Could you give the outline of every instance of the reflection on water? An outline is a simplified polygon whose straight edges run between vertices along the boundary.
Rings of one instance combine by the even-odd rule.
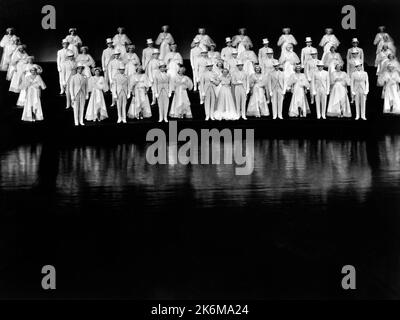
[[[151,165],[146,162],[146,147],[142,145],[128,144],[119,144],[108,146],[89,146],[61,147],[57,150],[41,154],[42,145],[23,145],[2,154],[0,158],[1,170],[0,186],[4,189],[15,188],[28,188],[51,175],[57,196],[73,199],[85,190],[85,196],[90,196],[90,190],[98,191],[98,187],[115,202],[131,187],[137,188],[147,197],[149,207],[162,207],[164,203],[173,200],[170,195],[180,190],[190,192],[197,207],[206,207],[219,205],[237,207],[254,200],[262,203],[288,201],[287,194],[310,195],[326,199],[330,191],[341,192],[354,192],[361,202],[373,184],[397,185],[400,174],[400,136],[388,136],[381,140],[373,142],[352,140],[343,141],[327,140],[256,140],[254,148],[254,173],[248,176],[235,176],[234,171],[235,165],[184,165],[180,164]],[[40,172],[39,168],[40,160],[45,164]],[[54,164],[52,177],[49,162]]]
[[[399,214],[400,204],[400,136],[394,135],[374,140],[335,140],[315,139],[293,140],[256,140],[254,147],[254,172],[247,176],[235,176],[235,165],[151,165],[146,162],[146,146],[137,144],[83,145],[23,145],[0,153],[0,220],[0,297],[14,289],[16,297],[38,295],[36,282],[26,287],[34,275],[21,279],[19,273],[11,277],[16,268],[35,270],[46,260],[55,260],[73,274],[63,282],[67,290],[58,290],[59,294],[69,297],[202,298],[264,298],[349,297],[340,288],[341,268],[345,263],[357,266],[359,282],[355,297],[400,298]],[[88,287],[77,287],[73,284],[84,276]],[[51,247],[50,256],[41,249],[44,242]],[[78,259],[84,271],[76,269],[75,263]],[[47,223],[45,233],[40,233],[43,223]],[[23,289],[18,292],[18,280]]]

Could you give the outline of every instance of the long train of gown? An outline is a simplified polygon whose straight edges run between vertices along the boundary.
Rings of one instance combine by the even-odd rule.
[[[215,109],[213,113],[214,119],[219,120],[236,120],[240,118],[236,111],[235,104],[232,93],[231,84],[231,77],[221,77],[221,87],[219,92]]]

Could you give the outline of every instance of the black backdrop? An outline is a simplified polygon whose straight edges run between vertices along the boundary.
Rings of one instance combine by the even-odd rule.
[[[105,38],[114,36],[117,25],[126,27],[128,35],[137,46],[137,50],[140,54],[146,38],[157,36],[161,25],[168,24],[184,58],[189,58],[190,43],[197,31],[198,26],[205,26],[209,35],[217,42],[219,51],[223,45],[225,37],[235,35],[239,27],[247,27],[249,35],[254,42],[256,52],[261,45],[261,39],[267,36],[275,47],[283,26],[289,26],[299,43],[295,50],[299,52],[304,43],[304,37],[311,36],[314,40],[314,45],[317,45],[326,27],[333,27],[337,36],[342,43],[339,51],[344,54],[349,46],[352,37],[358,37],[366,53],[366,63],[371,64],[374,59],[374,48],[372,44],[378,25],[385,24],[395,40],[400,41],[400,1],[391,0],[341,1],[327,1],[305,0],[301,1],[277,0],[216,0],[186,1],[182,0],[118,1],[70,0],[48,1],[16,0],[0,0],[0,29],[4,30],[7,26],[15,26],[24,43],[29,46],[29,53],[35,55],[38,61],[54,61],[61,40],[67,33],[69,27],[76,26],[84,44],[89,46],[91,54],[98,60],[105,45]],[[342,17],[341,8],[347,4],[355,5],[358,24],[356,30],[342,30],[341,25]],[[43,30],[41,26],[42,17],[41,8],[47,4],[54,5],[56,9],[56,30]]]

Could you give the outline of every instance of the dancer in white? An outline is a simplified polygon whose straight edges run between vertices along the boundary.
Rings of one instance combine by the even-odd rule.
[[[22,68],[22,72],[18,81],[18,85],[20,90],[19,96],[16,104],[18,108],[19,107],[24,107],[26,99],[26,90],[23,86],[26,77],[32,74],[30,72],[33,67],[37,67],[37,73],[40,74],[42,73],[42,68],[39,66],[34,64],[34,57],[29,55],[26,59]]]
[[[153,56],[154,48],[155,50],[153,40],[150,38],[146,40],[147,48],[145,48],[142,52],[142,66],[145,71],[147,67],[147,65],[152,58]]]
[[[160,53],[160,58],[161,60],[165,60],[165,58],[170,51],[170,46],[174,43],[174,39],[172,35],[167,31],[169,31],[169,27],[168,25],[164,25],[163,27],[162,25],[162,31],[159,35],[156,40],[156,45],[160,46],[159,47]]]
[[[191,79],[185,75],[186,68],[182,67],[178,70],[178,75],[173,79],[171,89],[174,95],[169,115],[173,118],[192,118],[191,105],[187,92],[187,90],[193,90],[193,83]]]
[[[382,50],[383,46],[386,44],[389,49],[395,54],[396,50],[392,37],[386,32],[386,27],[384,26],[379,26],[378,29],[379,32],[377,33],[373,43],[377,47],[376,54],[379,54]]]
[[[347,61],[351,59],[352,55],[352,51],[355,51],[352,49],[357,49],[359,52],[359,59],[363,64],[364,62],[364,53],[363,49],[359,47],[359,42],[357,38],[353,38],[352,41],[352,47],[348,49],[347,53],[346,58]],[[349,69],[347,68],[346,70],[348,71]]]
[[[252,48],[253,46],[251,39],[246,35],[247,30],[245,29],[247,28],[241,28],[237,31],[239,31],[239,34],[234,36],[232,39],[232,45],[237,49],[239,57],[245,50],[248,50]]]
[[[101,60],[102,70],[104,74],[104,76],[108,86],[110,85],[110,81],[108,71],[108,65],[113,58],[114,52],[113,41],[111,38],[107,38],[106,40],[107,48],[103,50]]]
[[[118,27],[117,29],[117,33],[113,38],[113,42],[114,48],[121,52],[122,55],[126,53],[126,46],[132,43],[131,41],[125,33],[125,28],[121,27]]]
[[[118,118],[117,123],[126,123],[127,101],[130,97],[129,79],[125,72],[125,67],[123,63],[121,63],[118,68],[118,72],[113,78],[111,87],[112,97],[116,104],[117,108]]]
[[[275,59],[273,63],[274,69],[267,78],[268,88],[268,92],[271,98],[272,105],[273,119],[283,119],[282,112],[283,106],[283,102],[286,91],[286,81],[284,73],[280,69],[280,63]]]
[[[335,50],[340,44],[340,42],[339,41],[333,33],[333,29],[331,28],[326,28],[325,30],[325,34],[322,38],[319,45],[323,48],[324,52],[322,57],[322,61],[324,61],[325,57],[325,55],[329,53],[331,51],[331,47],[335,46]]]
[[[382,96],[384,100],[384,104],[383,111],[385,113],[400,114],[400,93],[399,88],[400,80],[400,76],[398,72],[395,72],[395,66],[392,64],[388,64],[387,69],[384,73],[381,79],[382,84],[383,88]]]
[[[89,48],[86,46],[82,46],[80,50],[82,52],[76,57],[76,61],[79,65],[80,64],[84,65],[84,69],[83,73],[85,77],[89,79],[92,75],[91,72],[91,68],[95,67],[95,62],[91,55],[88,52]]]
[[[360,60],[355,63],[356,70],[351,74],[351,87],[352,101],[355,102],[356,110],[356,116],[355,120],[361,119],[366,121],[366,103],[367,97],[369,90],[369,85],[368,74],[362,70],[362,61]]]
[[[325,52],[322,60],[325,66],[326,67],[327,67],[329,72],[331,73],[335,71],[336,65],[341,64],[339,65],[343,65],[343,61],[341,57],[340,53],[336,52],[336,48],[334,45],[330,47],[330,51],[325,54]]]
[[[279,61],[280,63],[283,67],[283,71],[285,78],[286,84],[293,73],[294,75],[295,69],[295,67],[300,61],[297,55],[293,50],[293,45],[289,44],[285,47],[285,51],[284,55],[283,52]]]
[[[153,87],[154,83],[154,78],[156,73],[159,72],[159,67],[162,62],[159,58],[160,53],[158,49],[154,49],[153,52],[152,58],[148,63],[145,71],[152,88],[152,100],[151,105],[155,105],[156,101],[155,92],[155,88]]]
[[[166,64],[162,62],[159,67],[160,71],[155,74],[154,80],[155,98],[156,96],[159,112],[159,122],[163,121],[168,122],[168,116],[169,100],[171,89],[170,91],[171,79],[167,73]]]
[[[195,37],[191,45],[192,49],[195,46],[197,41],[199,41],[200,46],[202,50],[207,50],[210,48],[211,44],[215,44],[215,43],[206,33],[206,32],[205,28],[200,28],[198,29],[198,33]]]
[[[226,37],[228,38],[225,38],[226,47],[223,48],[221,52],[221,59],[225,62],[232,58],[232,52],[237,50],[232,46],[232,40],[230,37]]]
[[[314,48],[314,50],[310,52],[310,56],[311,58],[306,61],[304,68],[304,72],[308,81],[311,82],[313,74],[318,68],[317,64],[318,62],[317,56],[318,54],[317,49]]]
[[[346,72],[342,71],[343,64],[337,63],[335,70],[330,75],[330,79],[331,87],[330,96],[327,113],[327,116],[334,117],[351,117],[351,112],[349,98],[348,100],[347,88],[350,84],[350,80]]]
[[[249,82],[250,75],[244,70],[244,62],[239,60],[237,63],[237,70],[232,72],[232,85],[234,90],[234,94],[236,109],[236,113],[243,118],[241,119],[247,120],[246,115],[246,106],[247,96],[249,93],[251,85]]]
[[[290,77],[287,85],[290,89],[292,93],[292,97],[289,109],[289,117],[306,117],[309,112],[310,114],[310,109],[308,103],[306,95],[306,91],[310,89],[310,85],[304,73],[301,73],[301,66],[300,64],[295,67],[295,73]]]
[[[205,120],[208,121],[209,119],[214,120],[213,114],[217,97],[216,92],[216,88],[219,84],[218,76],[213,70],[213,64],[210,60],[207,64],[206,69],[200,78],[199,88],[200,96],[200,104],[204,104],[205,114]]]
[[[247,74],[249,76],[255,72],[254,69],[254,65],[258,63],[258,60],[256,55],[254,51],[250,50],[250,48],[249,44],[244,44],[244,49],[241,54],[238,55],[239,60],[241,60],[244,64],[244,70]]]
[[[67,54],[69,50],[68,48],[69,44],[67,40],[63,38],[62,43],[62,49],[58,50],[57,55],[57,69],[59,73],[60,94],[61,95],[63,95],[65,93],[65,89],[63,85],[62,76],[62,64],[66,61],[67,57]]]
[[[217,61],[221,59],[221,56],[219,52],[217,51],[215,51],[216,46],[215,44],[211,44],[210,46],[210,50],[208,52],[208,59],[210,59],[214,65],[218,62]]]
[[[318,54],[318,52],[316,48],[312,47],[312,41],[311,37],[306,37],[305,41],[306,45],[306,47],[302,48],[301,53],[301,65],[304,69],[305,68],[307,61],[311,59],[312,58],[311,56],[313,52],[317,51]]]
[[[269,116],[269,111],[268,107],[269,99],[269,94],[266,98],[266,91],[268,84],[266,76],[262,74],[261,67],[257,65],[255,68],[255,73],[249,77],[249,86],[251,90],[251,94],[247,110],[247,116],[261,117],[262,116]]]
[[[240,118],[236,110],[235,105],[234,99],[232,95],[232,90],[231,85],[232,81],[228,70],[224,68],[222,75],[219,80],[221,81],[221,88],[217,99],[216,108],[213,114],[215,120],[236,120]]]
[[[139,67],[136,74],[131,78],[130,83],[130,90],[132,93],[132,98],[130,106],[128,112],[128,117],[132,119],[138,119],[149,118],[152,116],[150,104],[148,96],[148,91],[151,85],[148,78],[145,73],[145,70],[141,67]]]
[[[273,67],[274,61],[274,52],[272,48],[267,48],[266,52],[265,50],[266,56],[267,57],[263,57],[262,60],[259,60],[259,63],[263,73],[264,74],[267,76],[274,70],[274,65]]]
[[[129,44],[127,48],[128,48],[128,52],[123,56],[123,61],[125,65],[125,72],[128,77],[130,77],[137,72],[137,69],[140,64],[140,62],[139,58],[135,52],[135,47],[133,44]]]
[[[164,60],[167,65],[167,72],[171,79],[175,77],[178,73],[179,69],[183,64],[183,59],[181,55],[177,50],[177,45],[173,43],[170,47],[171,52],[167,53],[167,54]]]
[[[10,61],[12,53],[15,49],[17,41],[17,37],[15,34],[15,29],[11,27],[6,29],[6,33],[3,37],[0,42],[0,47],[4,48],[3,49],[2,56],[0,63],[0,70],[3,71],[7,71]]]
[[[71,100],[74,113],[74,120],[75,126],[80,126],[78,125],[84,126],[84,115],[85,103],[88,98],[88,79],[84,76],[83,71],[85,67],[83,64],[77,64],[77,73],[73,75],[72,74],[68,84]]]
[[[22,44],[23,45],[19,45],[12,55],[11,58],[10,64],[7,72],[6,79],[9,81],[11,81],[14,75],[17,71],[17,66],[20,61],[26,59],[27,56],[28,58],[28,55],[26,51],[26,45]]]
[[[43,120],[43,113],[41,103],[41,91],[47,88],[41,77],[39,73],[42,70],[39,66],[35,65],[31,67],[29,75],[25,77],[22,87],[26,92],[26,97],[22,116],[22,120],[31,122]]]
[[[71,77],[71,75],[76,74],[76,64],[73,51],[69,50],[68,51],[66,55],[66,59],[63,64],[62,62],[61,69],[61,81],[63,88],[64,93],[65,91],[66,97],[66,103],[67,103],[66,107],[67,109],[72,106],[71,105],[71,97],[68,84]]]
[[[284,58],[283,57],[287,52],[287,48],[290,44],[292,49],[293,49],[293,46],[297,45],[297,42],[293,35],[291,33],[290,34],[291,30],[290,28],[283,28],[283,33],[280,37],[277,44],[281,47],[281,55],[280,60]]]
[[[82,44],[82,41],[80,37],[76,34],[77,30],[76,28],[70,28],[69,31],[69,35],[66,36],[66,40],[69,44],[68,49],[74,52],[74,55],[76,58],[79,52],[79,48]]]
[[[90,93],[90,97],[85,117],[86,121],[101,121],[109,117],[108,115],[104,98],[104,92],[108,92],[108,87],[107,83],[105,79],[101,74],[101,68],[98,67],[94,69],[94,76],[88,80],[88,92]]]
[[[363,63],[361,59],[361,53],[358,48],[353,48],[350,53],[351,55],[349,59],[347,59],[347,72],[350,78],[351,78],[352,73],[356,70],[356,67],[361,60],[361,66],[362,70],[364,70],[363,65]]]
[[[259,49],[258,54],[258,59],[260,66],[262,66],[264,62],[264,60],[268,59],[268,52],[272,49],[270,48],[269,47],[269,40],[266,38],[264,38],[263,41],[263,47]]]
[[[317,119],[326,119],[327,98],[330,92],[330,82],[329,73],[323,69],[324,65],[322,61],[318,61],[317,64],[318,70],[313,73],[312,76],[311,85],[312,101],[315,101],[317,117]]]
[[[194,87],[194,91],[197,91],[197,85],[199,81],[198,66],[198,60],[203,52],[207,53],[207,49],[203,49],[200,45],[200,41],[199,39],[195,39],[193,40],[194,44],[190,52],[190,60],[193,76]]]

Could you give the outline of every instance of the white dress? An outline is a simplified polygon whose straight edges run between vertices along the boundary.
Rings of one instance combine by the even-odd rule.
[[[15,49],[16,48],[15,41],[17,37],[14,35],[6,35],[5,34],[0,42],[0,46],[3,48],[2,57],[0,63],[0,70],[3,71],[7,71],[11,58],[11,56]]]
[[[90,121],[103,120],[109,117],[108,115],[104,98],[104,92],[108,92],[108,87],[105,78],[102,76],[94,76],[88,79],[88,91],[91,93],[85,117],[86,120]]]
[[[188,118],[192,118],[191,107],[190,109],[191,104],[186,90],[193,90],[193,83],[191,79],[187,76],[178,74],[171,82],[172,82],[171,90],[174,91],[174,95],[169,114],[170,117],[175,118],[181,118],[185,117]]]
[[[23,87],[25,80],[26,77],[31,75],[30,71],[31,67],[35,64],[26,64],[25,67],[25,69],[21,78],[20,85],[20,91],[18,99],[16,105],[19,107],[24,107],[26,99],[26,88]]]
[[[292,97],[289,109],[289,117],[297,117],[300,115],[303,117],[306,117],[307,113],[310,113],[310,109],[308,103],[305,89],[309,89],[310,85],[304,73],[295,73],[289,78],[288,87],[292,87]],[[298,113],[301,108],[301,114]]]
[[[265,75],[256,73],[251,75],[249,81],[250,88],[252,88],[252,91],[247,110],[247,116],[255,116],[253,117],[268,116],[269,114],[268,103],[266,97],[266,90],[267,80]]]
[[[251,76],[250,75],[255,73],[254,68],[254,64],[258,62],[257,56],[256,55],[254,51],[250,50],[245,50],[238,57],[244,64],[243,68],[247,75]]]
[[[183,63],[183,59],[180,53],[176,52],[171,52],[167,53],[164,59],[164,61],[167,65],[167,72],[170,77],[173,78],[177,76],[180,67]]]
[[[11,81],[14,74],[17,70],[17,66],[18,62],[22,60],[27,58],[28,54],[26,52],[22,52],[18,50],[15,50],[11,57],[11,59],[9,67],[7,72],[6,79],[9,81]]]
[[[130,79],[130,85],[133,87],[132,91],[133,95],[129,109],[127,114],[129,118],[133,118],[140,119],[140,117],[146,118],[150,118],[152,116],[151,109],[147,92],[151,85],[149,80],[146,74],[134,74]]]
[[[382,81],[384,85],[382,95],[384,100],[384,104],[383,113],[389,113],[400,114],[400,94],[399,90],[400,76],[397,72],[385,72],[382,77]]]
[[[131,42],[129,38],[124,34],[116,34],[113,38],[113,44],[115,49],[121,52],[121,55],[124,55],[126,52],[126,45],[130,44]]]
[[[213,113],[214,119],[219,120],[235,120],[239,119],[239,115],[237,113],[231,87],[231,76],[226,77],[222,76],[220,78],[221,83],[221,87],[219,92],[215,109]]]
[[[64,38],[67,40],[69,44],[68,49],[74,52],[74,57],[77,57],[79,52],[78,49],[79,46],[82,45],[82,41],[78,35],[73,35],[75,36],[69,35]]]
[[[19,60],[16,65],[15,70],[12,76],[10,84],[9,91],[16,93],[20,93],[21,89],[21,86],[24,74],[26,70],[27,61],[26,57]]]
[[[83,75],[89,78],[92,76],[91,72],[91,68],[95,66],[95,62],[93,58],[92,58],[90,54],[79,54],[76,58],[76,64],[81,63],[85,66],[83,71]]]
[[[235,47],[237,47],[238,55],[239,55],[245,51],[247,46],[249,48],[250,48],[254,47],[253,46],[251,39],[246,35],[237,35],[232,38],[232,45]]]
[[[277,44],[279,45],[277,46],[281,46],[281,55],[280,59],[284,57],[286,55],[287,51],[286,47],[290,44],[294,46],[297,45],[297,42],[293,35],[289,34],[282,34],[279,39]]]
[[[336,117],[341,117],[339,116],[347,117],[351,117],[351,113],[350,104],[347,93],[347,88],[350,84],[350,80],[348,76],[345,72],[341,71],[333,71],[330,77],[331,81],[331,86],[329,102],[327,112],[327,116]]]
[[[294,69],[296,64],[297,64],[301,61],[300,60],[296,53],[291,50],[290,51],[286,50],[286,53],[282,56],[281,57],[279,61],[283,67],[283,72],[285,80],[286,81],[288,81],[291,76],[291,75],[295,73]]]
[[[161,32],[157,38],[156,42],[156,45],[159,45],[160,54],[159,59],[164,60],[166,56],[170,51],[170,45],[174,43],[174,40],[171,34],[169,33]]]
[[[23,87],[26,91],[26,98],[23,111],[22,118],[23,121],[39,121],[43,120],[43,115],[41,103],[41,90],[46,88],[46,87],[40,75],[30,75],[25,77]]]
[[[125,54],[123,60],[125,64],[125,74],[129,77],[130,77],[135,74],[136,74],[138,66],[140,65],[140,61],[139,58],[136,53],[129,53],[129,52]]]

